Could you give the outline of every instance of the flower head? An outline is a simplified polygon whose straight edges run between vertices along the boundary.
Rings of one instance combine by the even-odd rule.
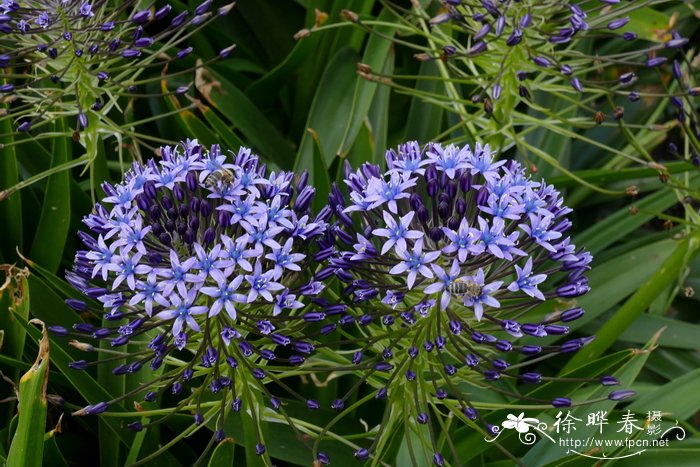
[[[147,72],[182,59],[192,52],[192,47],[185,47],[184,42],[191,33],[230,11],[230,6],[221,7],[216,13],[208,12],[211,1],[201,3],[192,15],[185,11],[177,15],[171,13],[172,7],[166,4],[154,9],[138,10],[139,1],[129,0],[112,5],[96,1],[64,1],[32,0],[26,2],[10,1],[2,2],[0,28],[0,67],[7,79],[0,88],[0,93],[7,102],[17,101],[4,118],[11,118],[18,131],[28,131],[49,122],[56,117],[75,116],[77,131],[99,122],[112,132],[117,131],[114,120],[106,118],[112,108],[121,111],[119,97],[132,98],[146,95],[145,84],[163,79]],[[186,86],[165,93],[178,94],[188,91]]]
[[[256,384],[273,407],[283,410],[265,383],[278,380],[274,369],[302,365],[315,346],[298,331],[314,312],[303,312],[322,287],[313,277],[320,242],[325,239],[327,225],[323,217],[308,217],[313,191],[302,176],[295,187],[290,173],[267,174],[265,166],[244,147],[228,163],[217,145],[207,150],[191,139],[179,146],[161,148],[162,160],[134,165],[119,185],[103,184],[106,195],[84,221],[91,232],[79,234],[87,250],[78,251],[73,269],[66,275],[71,284],[87,296],[86,301],[69,300],[69,305],[79,311],[93,310],[101,319],[97,325],[82,322],[59,334],[106,341],[120,350],[127,362],[112,369],[115,374],[133,373],[148,365],[152,371],[160,370],[131,392],[99,404],[100,411],[133,395],[151,401],[167,391],[182,399],[178,406],[193,409],[197,426],[203,422],[200,406],[213,395],[221,401],[221,409],[208,417],[216,417],[217,439],[223,436],[228,403],[236,414],[244,403],[239,393]],[[71,365],[78,371],[99,363],[82,360]],[[244,204],[252,207],[246,215],[235,216],[235,207]],[[85,408],[77,414],[99,413],[93,408]],[[97,352],[97,345],[82,347]]]
[[[565,233],[571,224],[565,217],[570,211],[552,185],[529,178],[516,161],[495,161],[489,146],[446,147],[433,143],[420,150],[409,143],[387,153],[388,171],[382,175],[380,167],[364,164],[359,170],[345,169],[349,197],[334,187],[328,201],[334,207],[338,222],[329,230],[337,235],[336,253],[328,258],[329,266],[344,286],[338,323],[359,347],[350,360],[360,375],[374,387],[376,399],[389,399],[393,420],[409,419],[421,425],[452,411],[459,420],[485,420],[475,407],[470,388],[488,385],[489,391],[539,404],[561,405],[566,398],[542,399],[522,396],[528,385],[541,383],[542,377],[537,368],[524,370],[530,358],[533,366],[549,358],[577,350],[591,339],[587,337],[569,339],[557,344],[551,339],[569,333],[567,323],[583,315],[580,308],[567,309],[568,299],[584,294],[589,289],[585,275],[592,257],[584,250],[577,250]],[[394,194],[396,210],[388,212],[382,203],[365,202],[377,186],[387,184],[400,187]],[[538,307],[547,300],[555,311],[545,315]],[[550,337],[546,344],[517,340],[526,336],[531,339]],[[513,419],[513,426],[523,430],[528,420]],[[410,161],[410,170],[398,165],[396,161]],[[398,176],[409,184],[401,185],[392,182]],[[356,456],[368,457],[361,449]]]

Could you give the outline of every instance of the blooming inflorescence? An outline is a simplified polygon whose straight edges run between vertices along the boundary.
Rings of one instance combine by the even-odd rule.
[[[280,402],[264,384],[279,379],[276,370],[300,366],[315,347],[311,341],[296,337],[296,331],[317,316],[312,312],[303,313],[308,301],[324,288],[311,278],[315,245],[324,236],[329,209],[314,217],[308,212],[316,190],[307,184],[306,174],[295,180],[290,172],[269,173],[250,151],[242,147],[231,162],[216,145],[207,150],[194,140],[177,147],[161,147],[161,162],[151,160],[145,165],[135,164],[119,185],[102,184],[107,195],[84,220],[91,232],[79,234],[87,249],[77,253],[73,270],[67,273],[68,282],[89,297],[85,300],[68,299],[68,304],[79,311],[92,310],[102,317],[102,322],[82,322],[69,329],[53,326],[53,333],[102,341],[101,348],[78,341],[71,341],[78,349],[103,352],[108,358],[95,361],[79,360],[70,365],[78,371],[100,363],[112,362],[114,375],[128,375],[150,367],[151,374],[126,394],[85,407],[77,414],[97,414],[133,395],[149,402],[175,395],[178,409],[193,411],[195,425],[212,422],[217,440],[223,440],[225,415],[253,403],[251,392],[262,392],[273,409],[280,409]],[[143,429],[141,420],[129,425],[135,430]]]
[[[103,0],[92,1],[56,0],[3,0],[0,4],[0,47],[0,64],[5,80],[0,86],[4,102],[18,101],[10,109],[8,118],[12,118],[18,131],[28,131],[43,121],[48,121],[57,116],[77,116],[78,129],[88,127],[91,113],[100,119],[116,105],[120,96],[137,97],[149,79],[141,75],[150,67],[161,66],[189,55],[193,49],[183,43],[191,33],[216,18],[227,14],[234,4],[227,5],[210,12],[213,0],[207,0],[198,5],[192,13],[185,11],[175,15],[169,3],[138,11],[139,3],[133,0],[119,2],[116,7]],[[226,57],[232,50],[228,48],[220,52],[219,57]],[[184,85],[171,93],[182,93],[188,90]]]
[[[583,315],[583,309],[573,306],[572,299],[589,291],[586,275],[592,256],[583,249],[578,249],[565,234],[572,224],[565,216],[571,212],[553,186],[530,179],[516,161],[494,161],[490,147],[476,144],[473,148],[409,142],[387,152],[387,172],[369,163],[355,171],[347,167],[345,181],[349,190],[349,200],[336,186],[328,198],[338,220],[333,229],[337,237],[337,252],[328,262],[345,286],[340,325],[361,344],[350,359],[359,374],[376,388],[376,399],[390,398],[393,417],[435,427],[433,419],[451,412],[462,421],[484,420],[468,394],[485,386],[501,396],[556,407],[569,407],[576,403],[567,397],[543,398],[523,396],[520,387],[553,380],[528,366],[582,348],[591,337],[571,338],[557,345],[552,339],[569,333],[568,324]],[[591,380],[607,386],[618,384],[612,376]],[[362,460],[369,457],[370,450],[362,448],[355,455]],[[436,464],[444,462],[432,440]],[[394,413],[403,405],[404,417]]]

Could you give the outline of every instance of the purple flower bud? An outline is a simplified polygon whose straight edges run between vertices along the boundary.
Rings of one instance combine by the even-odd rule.
[[[92,415],[97,415],[103,413],[107,410],[109,406],[106,402],[100,402],[97,404],[93,405],[89,405],[82,410],[87,414]]]
[[[335,399],[331,404],[331,408],[337,411],[341,411],[344,408],[345,404],[343,400],[341,399]]]
[[[153,38],[147,37],[142,37],[135,41],[134,42],[134,46],[139,48],[151,46],[154,42]]]
[[[620,384],[618,380],[614,377],[609,375],[607,375],[600,378],[600,384],[604,386],[611,386],[618,385]]]
[[[155,20],[160,20],[162,19],[169,14],[172,9],[171,5],[169,4],[164,5],[164,6],[157,10],[154,16]]]
[[[607,28],[611,30],[615,30],[625,26],[629,21],[631,19],[628,17],[622,17],[624,18],[619,18],[614,20],[609,23],[608,22]]]
[[[135,49],[131,49],[127,48],[122,51],[121,55],[125,58],[133,58],[137,57],[141,55],[140,51]]]
[[[227,58],[232,53],[235,48],[235,44],[221,50],[218,55],[221,59]]]
[[[621,401],[629,398],[637,394],[636,393],[636,392],[632,390],[617,390],[619,391],[614,391],[609,394],[608,397],[609,400],[617,401]]]
[[[175,59],[181,59],[185,57],[190,54],[193,50],[193,47],[188,47],[186,48],[181,50],[176,53]]]
[[[188,11],[183,11],[183,12],[174,17],[171,22],[171,26],[176,27],[182,25],[186,18],[188,14]]]
[[[507,45],[512,47],[518,44],[522,41],[522,37],[523,35],[521,30],[515,27],[506,41]]]
[[[467,54],[470,55],[477,55],[486,51],[487,47],[487,46],[486,42],[482,41],[478,41],[468,50]]]
[[[541,374],[533,372],[526,372],[526,373],[521,374],[520,379],[526,383],[531,384],[538,384],[542,381],[542,377]]]
[[[648,59],[646,63],[647,67],[656,67],[665,64],[668,58],[660,56],[662,57],[656,57]]]
[[[579,92],[583,92],[583,88],[578,78],[572,78],[570,81],[571,86],[577,91]]]
[[[72,369],[77,370],[85,370],[88,366],[88,362],[85,360],[77,360],[79,361],[70,362],[68,366]]]
[[[365,448],[361,448],[354,452],[354,457],[357,459],[361,461],[367,460],[370,456],[370,452],[366,449]]]
[[[211,1],[213,0],[206,0],[200,4],[195,10],[194,14],[196,15],[200,15],[205,13],[211,6],[213,2]]]
[[[635,102],[639,100],[640,98],[639,92],[633,91],[629,93],[628,98],[631,102]]]
[[[548,67],[552,64],[551,63],[547,58],[540,56],[536,56],[531,60],[537,65],[541,67]]]
[[[17,131],[20,132],[26,132],[30,130],[32,125],[33,124],[29,121],[27,120],[23,122],[17,127]]]
[[[150,18],[150,10],[141,10],[133,15],[131,18],[132,22],[137,23],[143,23],[149,20]]]
[[[689,40],[686,38],[676,38],[678,39],[673,39],[666,42],[665,45],[666,48],[678,48],[683,46],[687,44]]]
[[[255,445],[255,449],[256,455],[261,456],[265,453],[266,449],[265,445],[261,444],[262,443],[258,443]]]
[[[551,405],[556,408],[572,407],[571,406],[572,403],[571,399],[563,397],[559,397],[552,400]]]
[[[584,310],[578,307],[577,308],[573,308],[565,311],[561,314],[560,319],[563,322],[568,322],[576,320],[583,316]]]

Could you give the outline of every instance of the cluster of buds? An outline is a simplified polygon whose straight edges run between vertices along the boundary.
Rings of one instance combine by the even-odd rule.
[[[674,13],[666,27],[652,28],[647,18],[649,3],[637,1],[562,2],[552,5],[534,1],[477,1],[445,0],[441,12],[429,20],[433,27],[432,37],[442,48],[434,56],[449,62],[454,76],[473,85],[471,97],[474,103],[483,102],[486,113],[491,114],[506,92],[509,97],[501,107],[506,114],[512,113],[514,101],[535,102],[535,110],[573,92],[576,97],[566,99],[590,116],[590,121],[601,124],[608,114],[618,120],[623,118],[625,101],[635,102],[643,98],[654,102],[666,98],[678,123],[698,130],[698,116],[691,99],[700,92],[693,78],[693,55],[686,51],[689,40],[681,35],[677,27],[678,14]],[[456,29],[449,35],[440,31],[445,28]],[[432,55],[420,54],[426,60]],[[659,80],[659,73],[668,77]]]
[[[103,0],[90,1],[58,0],[3,0],[0,4],[0,63],[4,80],[0,84],[0,94],[2,102],[11,104],[0,118],[11,118],[16,131],[27,132],[60,117],[76,117],[76,129],[84,129],[96,121],[108,125],[107,115],[111,109],[120,107],[119,97],[132,98],[149,95],[145,88],[148,83],[163,78],[144,74],[149,69],[162,68],[171,62],[183,59],[194,50],[185,44],[189,36],[215,19],[228,14],[234,4],[224,5],[212,11],[212,0],[205,0],[191,12],[174,13],[170,4],[138,11],[139,2],[132,0],[112,4]],[[228,56],[233,49],[229,46],[208,62]],[[189,86],[181,86],[168,93],[179,94],[187,92]]]

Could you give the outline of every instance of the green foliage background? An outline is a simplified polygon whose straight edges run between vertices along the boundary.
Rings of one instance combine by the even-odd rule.
[[[118,181],[133,159],[150,157],[155,147],[187,138],[231,148],[250,146],[275,169],[309,170],[320,208],[333,182],[341,177],[343,161],[382,163],[385,149],[406,140],[491,143],[503,157],[516,157],[563,191],[574,212],[574,241],[589,248],[596,259],[589,275],[592,291],[577,301],[588,313],[574,324],[574,331],[599,336],[571,360],[558,360],[550,371],[597,375],[609,368],[639,395],[614,411],[633,410],[642,420],[650,409],[666,412],[686,429],[688,437],[666,449],[651,449],[633,461],[609,461],[613,464],[698,465],[700,454],[697,414],[700,407],[700,307],[692,289],[700,291],[698,196],[700,174],[689,161],[695,150],[668,112],[665,98],[647,99],[626,110],[624,119],[595,125],[586,106],[573,103],[567,91],[546,95],[552,114],[514,103],[515,85],[507,87],[492,116],[467,99],[476,82],[457,79],[441,60],[419,61],[413,54],[438,50],[452,31],[436,29],[431,37],[424,18],[408,22],[402,14],[411,2],[392,6],[372,0],[242,0],[230,15],[189,39],[199,54],[209,56],[235,42],[235,54],[197,73],[184,74],[162,84],[171,89],[195,81],[189,95],[123,102],[123,135],[105,138],[92,154],[73,138],[72,122],[60,119],[44,134],[14,134],[9,119],[0,119],[0,190],[4,190],[0,204],[0,260],[6,281],[0,292],[0,368],[6,377],[0,392],[0,461],[19,454],[30,465],[123,465],[145,460],[144,465],[192,465],[206,448],[211,434],[207,428],[176,443],[156,458],[148,457],[190,425],[190,417],[178,414],[161,426],[135,435],[126,430],[119,413],[110,416],[70,418],[71,410],[121,392],[129,382],[105,372],[75,372],[66,366],[81,353],[60,340],[50,338],[50,364],[40,347],[41,331],[30,319],[68,327],[79,318],[62,300],[79,295],[60,279],[72,262],[82,217],[90,212],[100,180]],[[512,461],[471,428],[454,426],[451,440],[463,465],[511,465]],[[593,465],[595,461],[566,454],[566,450],[540,442],[529,448],[510,435],[501,446],[528,465]],[[676,14],[684,36],[697,38],[698,20],[683,2],[651,2],[646,14],[633,18],[635,27],[647,33]],[[309,465],[313,459],[283,424],[267,424],[270,457],[279,465]],[[202,461],[211,466],[260,464],[262,460],[254,455],[244,427],[232,427],[233,441],[219,444]],[[430,455],[411,461],[406,443],[417,436],[410,426],[391,434],[390,456],[382,460],[388,465],[429,464]],[[381,420],[372,406],[362,407],[336,431],[350,439],[362,439],[364,422],[373,431]],[[339,445],[332,465],[354,465],[350,449]],[[528,415],[552,422],[556,409],[528,411]],[[489,418],[496,422],[517,409],[499,400],[501,411]],[[324,387],[323,400],[333,400],[337,382]],[[360,23],[348,22],[344,9],[357,13]],[[437,2],[423,1],[424,12],[437,10]],[[299,41],[293,36],[305,27],[312,31]],[[677,143],[680,155],[668,152],[667,143]],[[595,405],[596,410],[612,410],[612,402]],[[318,423],[334,414],[321,409]],[[114,412],[134,412],[134,407],[114,408]],[[182,67],[196,65],[194,55]],[[47,374],[46,396],[41,381]]]

